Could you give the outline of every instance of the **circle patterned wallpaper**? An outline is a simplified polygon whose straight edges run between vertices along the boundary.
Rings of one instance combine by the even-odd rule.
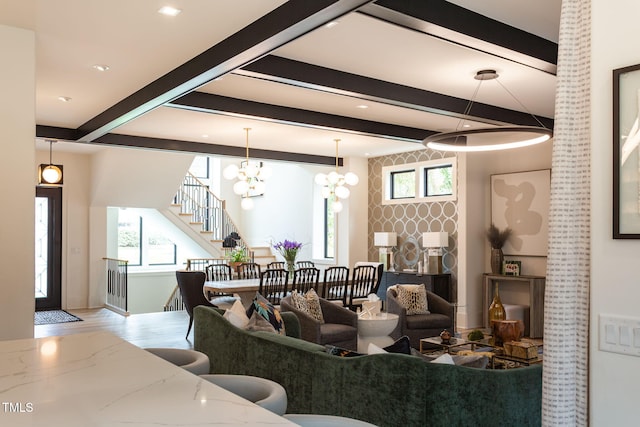
[[[398,237],[398,246],[394,250],[395,269],[399,270],[418,267],[414,265],[406,265],[404,257],[396,253],[406,240],[418,240],[422,252],[422,233],[445,231],[449,234],[449,247],[443,249],[443,271],[452,274],[453,282],[456,283],[457,265],[458,205],[457,201],[411,203],[394,205],[382,205],[383,184],[382,167],[403,164],[420,162],[448,157],[442,153],[427,149],[417,151],[373,158],[369,158],[368,165],[369,204],[368,208],[369,220],[368,234],[369,248],[369,259],[378,260],[378,248],[374,246],[374,232],[396,232]]]

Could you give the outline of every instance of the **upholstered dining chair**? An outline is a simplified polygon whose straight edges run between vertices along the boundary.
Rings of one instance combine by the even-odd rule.
[[[308,268],[315,267],[315,263],[312,261],[297,261],[296,264],[296,268]]]
[[[176,277],[178,285],[182,298],[184,306],[189,316],[189,324],[186,336],[185,338],[188,338],[193,322],[193,308],[197,306],[202,305],[218,308],[216,305],[211,303],[205,296],[203,289],[204,284],[206,280],[206,274],[202,271],[176,271]]]
[[[366,300],[369,294],[376,293],[377,290],[378,280],[377,268],[372,265],[356,265],[353,270],[349,288],[349,295],[348,304],[349,308],[355,311],[357,308],[362,306],[362,302]]]
[[[285,262],[279,261],[274,261],[267,264],[267,269],[284,269],[285,267]]]
[[[258,292],[273,305],[279,305],[282,298],[287,294],[288,276],[288,271],[283,269],[268,269],[260,274],[260,283]]]
[[[320,270],[314,267],[308,268],[299,268],[294,271],[293,280],[291,290],[296,290],[301,293],[305,293],[312,288],[318,291],[319,278],[320,274]]]
[[[256,279],[260,278],[261,274],[260,264],[255,263],[251,263],[243,263],[238,266],[237,270],[239,279]]]
[[[325,269],[323,282],[322,297],[329,301],[341,302],[342,306],[346,307],[347,303],[349,275],[349,267],[337,266],[335,267],[330,267]]]

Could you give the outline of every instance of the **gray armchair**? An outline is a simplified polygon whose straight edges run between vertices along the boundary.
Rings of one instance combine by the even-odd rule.
[[[280,310],[284,312],[292,312],[299,318],[301,332],[300,337],[301,339],[323,345],[331,345],[355,351],[357,350],[357,314],[350,310],[321,298],[319,300],[325,323],[321,323],[308,314],[295,308],[290,295],[281,300],[280,306]]]
[[[404,335],[408,336],[413,348],[419,349],[420,339],[429,337],[438,336],[445,329],[449,330],[453,336],[455,332],[454,327],[455,323],[454,318],[454,306],[443,298],[429,291],[426,291],[427,295],[428,309],[431,314],[423,314],[407,315],[405,308],[401,306],[397,299],[397,292],[392,288],[387,289],[386,302],[387,312],[399,315],[398,323],[395,330],[390,334],[391,338],[397,339]]]

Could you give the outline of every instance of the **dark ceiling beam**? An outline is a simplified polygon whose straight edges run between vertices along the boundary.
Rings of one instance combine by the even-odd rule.
[[[79,127],[80,136],[79,140],[87,142],[95,140],[127,122],[199,87],[216,78],[253,61],[267,54],[273,50],[367,3],[372,0],[290,0],[209,49],[139,90],[88,121]]]
[[[471,114],[465,114],[469,102],[468,100],[367,77],[344,72],[272,55],[268,55],[234,72],[236,74],[337,94],[438,114],[459,118],[465,118],[484,123],[496,125],[510,124],[532,126],[540,125],[530,114],[477,102],[473,103]],[[553,120],[549,118],[537,117],[548,128],[553,129]]]
[[[328,129],[368,136],[388,138],[408,142],[421,142],[426,137],[437,132],[434,131],[409,127],[318,112],[251,101],[200,92],[192,92],[169,103],[165,106],[215,114],[241,116],[278,123],[322,129]]]
[[[103,136],[91,142],[79,142],[75,136],[78,130],[50,126],[36,125],[36,138],[62,140],[74,143],[96,145],[96,144],[134,148],[182,152],[205,155],[218,155],[244,158],[246,154],[246,147],[240,147],[158,138],[135,136],[111,133]],[[250,149],[250,158],[266,160],[288,161],[292,162],[334,166],[337,158],[333,157],[258,149]],[[339,166],[343,165],[343,158],[338,158]]]
[[[551,41],[464,8],[444,0],[378,0],[374,3],[364,6],[358,12],[398,25],[506,59],[555,75],[557,67],[558,44]]]

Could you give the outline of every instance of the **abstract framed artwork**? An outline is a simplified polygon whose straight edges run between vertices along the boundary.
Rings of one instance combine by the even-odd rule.
[[[638,146],[640,142],[640,64],[613,70],[613,123],[614,127],[613,148],[613,239],[640,239],[640,150]]]
[[[512,233],[502,249],[505,255],[522,256],[547,256],[548,222],[550,199],[550,187],[551,169],[545,169],[515,173],[491,175],[491,216],[493,224],[501,230],[510,228]]]

